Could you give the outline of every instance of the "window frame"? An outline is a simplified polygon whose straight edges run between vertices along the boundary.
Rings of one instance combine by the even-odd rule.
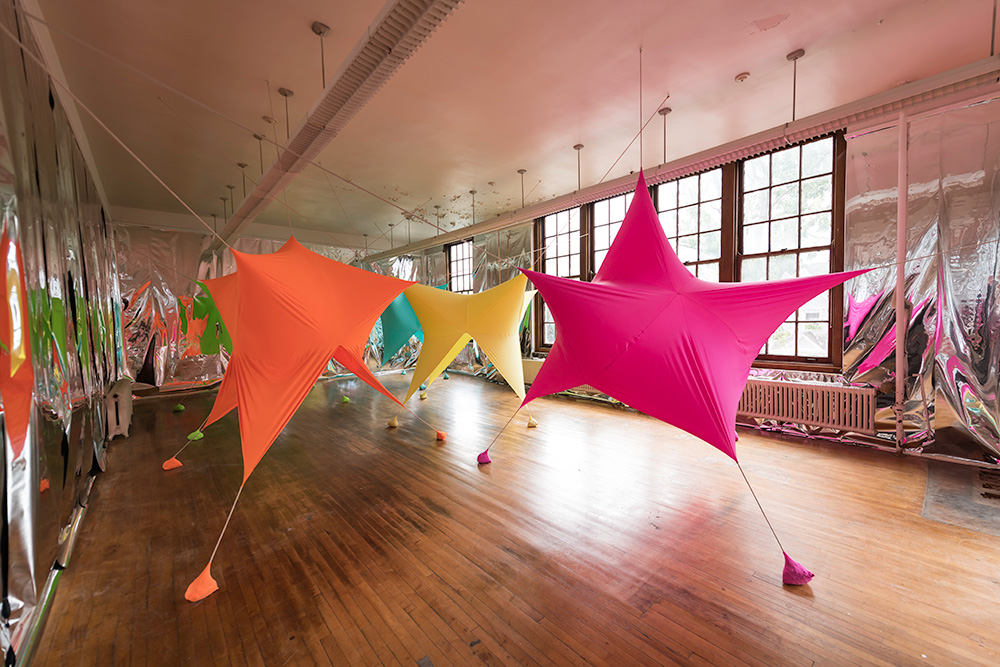
[[[844,131],[837,131],[730,162],[684,176],[699,174],[722,167],[721,254],[719,260],[719,282],[738,282],[742,254],[743,211],[742,164],[747,160],[829,137],[833,137],[833,193],[830,265],[829,272],[843,272],[845,248],[846,142]],[[830,290],[831,300],[829,312],[829,357],[758,355],[753,364],[755,368],[840,373],[843,365],[843,286],[838,286]],[[592,281],[595,276],[594,233],[594,206],[597,200],[580,205],[580,280]],[[534,321],[534,351],[544,356],[553,346],[544,343],[544,303],[540,295],[536,295]],[[534,265],[544,273],[545,261],[544,216],[535,219],[533,225]],[[655,210],[659,212],[659,182],[649,187]],[[802,252],[797,250],[767,252],[767,256]]]
[[[448,291],[458,294],[473,294],[475,289],[474,284],[475,271],[474,258],[475,247],[473,241],[473,236],[469,238],[449,243],[444,246],[446,257]],[[470,270],[468,274],[453,274],[452,265],[453,265],[452,252],[453,248],[462,246],[462,245],[468,243],[470,247],[468,261]],[[469,275],[470,285],[469,290],[457,291],[453,289],[455,275]]]
[[[592,202],[553,213],[548,215],[557,215],[562,212],[578,208],[580,217],[579,225],[580,235],[580,241],[579,280],[588,282],[593,279],[592,264],[593,255],[592,248],[593,207]],[[540,293],[536,293],[534,300],[534,333],[533,340],[535,353],[546,355],[552,348],[552,344],[545,343],[544,334],[545,318],[545,305]],[[533,259],[534,265],[538,271],[544,273],[546,258],[546,246],[544,226],[546,215],[533,220],[533,242],[534,246]]]
[[[828,326],[828,357],[819,357],[758,354],[753,363],[754,368],[840,373],[843,369],[843,286],[839,285],[829,290],[830,302]],[[750,159],[831,137],[833,141],[832,172],[832,206],[830,256],[829,272],[843,272],[844,261],[845,229],[844,225],[846,188],[846,139],[842,130],[834,133],[798,142],[764,153],[746,158]],[[735,243],[737,250],[734,269],[735,279],[739,278],[739,267],[743,256],[742,247],[743,216],[742,205],[742,169],[736,168],[737,189],[735,193],[737,214]],[[802,248],[753,254],[767,257],[802,253]],[[747,160],[742,160],[735,164],[739,165]]]

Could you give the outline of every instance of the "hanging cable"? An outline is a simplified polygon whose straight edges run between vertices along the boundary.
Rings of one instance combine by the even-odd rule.
[[[228,246],[229,244],[211,229],[210,225],[200,216],[175,192],[96,115],[66,84],[57,78],[42,60],[28,49],[6,26],[0,25],[0,30],[20,48],[21,52],[33,60],[41,69],[47,73],[51,81],[61,88],[120,146],[134,159],[172,196],[192,215],[208,229],[223,243]]]
[[[598,184],[603,183],[608,176],[625,154],[640,135],[637,133],[623,150],[619,156],[609,168],[603,177],[598,182]],[[658,112],[653,112],[645,122],[642,127],[644,128]],[[666,101],[670,95],[668,93],[657,106],[658,110]]]
[[[639,143],[640,161],[639,165],[641,171],[643,167],[643,149],[642,134],[645,126],[643,123],[643,92],[642,61],[642,54],[643,50],[641,46],[639,48],[639,111],[638,115],[639,125]]]
[[[173,93],[210,113],[215,115],[247,132],[260,142],[260,152],[261,172],[263,176],[262,141],[272,141],[244,124],[170,85],[165,83],[130,64],[62,29],[22,9],[18,9],[22,14],[118,64],[139,76]],[[315,162],[293,151],[286,149],[288,153],[362,192],[404,213],[411,213],[416,220],[434,227],[439,232],[456,240],[463,239],[458,233],[439,227],[425,218],[406,209],[398,204],[351,180],[321,166]],[[3,31],[23,49],[23,44],[8,31]],[[499,260],[503,259],[484,249],[485,254],[495,257]],[[280,147],[276,139],[272,142],[277,151]],[[220,237],[220,241],[228,246],[228,242]],[[68,89],[64,83],[58,82],[61,87]],[[271,101],[268,81],[269,104]],[[198,218],[207,227],[207,222]],[[74,99],[79,100],[70,92]]]

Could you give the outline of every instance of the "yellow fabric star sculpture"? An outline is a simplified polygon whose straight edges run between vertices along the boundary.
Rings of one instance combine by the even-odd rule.
[[[536,291],[525,291],[527,280],[523,275],[519,275],[496,287],[477,294],[459,294],[423,285],[414,285],[406,289],[405,294],[419,320],[424,333],[423,345],[404,402],[410,398],[425,381],[428,387],[472,338],[483,349],[489,359],[522,400],[525,395],[519,338],[519,325]]]

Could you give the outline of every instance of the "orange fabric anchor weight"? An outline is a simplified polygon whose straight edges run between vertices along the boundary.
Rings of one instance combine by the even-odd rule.
[[[233,352],[207,426],[238,406],[244,465],[244,483],[293,414],[332,357],[390,400],[400,403],[373,375],[361,358],[371,330],[381,313],[411,282],[368,272],[316,254],[292,238],[272,254],[254,255],[234,251],[238,271],[218,279],[204,281],[218,307],[233,341]]]
[[[201,600],[210,595],[218,589],[218,584],[211,574],[211,563],[209,563],[200,574],[188,587],[185,592],[185,599],[191,602],[196,602]]]

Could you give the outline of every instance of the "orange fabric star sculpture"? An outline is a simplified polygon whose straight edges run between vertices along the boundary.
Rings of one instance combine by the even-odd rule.
[[[361,357],[373,325],[389,303],[413,283],[365,271],[316,254],[292,239],[273,254],[255,255],[233,251],[238,271],[222,278],[204,281],[217,305],[233,341],[233,352],[212,410],[205,425],[213,423],[237,406],[244,465],[243,485],[306,396],[332,358],[389,399],[402,405],[372,374]],[[211,558],[207,567],[188,589],[185,598],[195,602],[218,589],[210,574]]]

